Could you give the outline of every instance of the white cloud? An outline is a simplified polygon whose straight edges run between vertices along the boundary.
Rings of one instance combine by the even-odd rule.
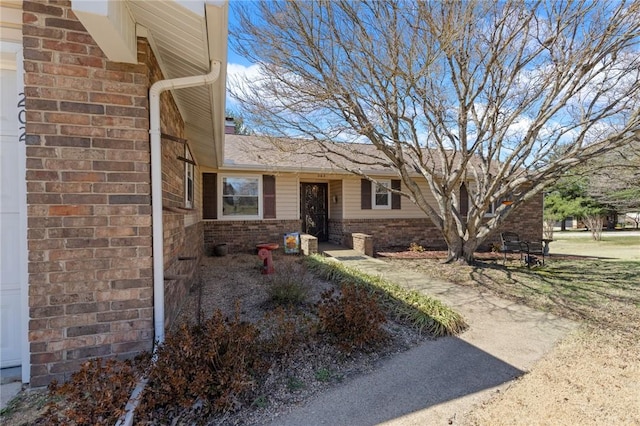
[[[247,80],[251,81],[255,81],[261,78],[261,73],[259,65],[253,64],[248,66],[234,63],[227,63],[227,91],[226,102],[228,107],[234,108],[237,104],[236,100],[229,96],[229,90],[243,86],[242,82]]]
[[[256,64],[252,64],[248,66],[239,64],[231,63],[227,63],[227,74],[230,81],[239,77],[247,77],[251,78],[260,76],[260,67]]]

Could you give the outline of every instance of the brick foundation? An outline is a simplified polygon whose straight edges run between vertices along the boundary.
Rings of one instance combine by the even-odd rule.
[[[211,253],[212,249],[216,244],[227,243],[229,252],[249,252],[255,250],[256,244],[263,242],[272,242],[280,244],[282,247],[284,234],[292,232],[301,232],[301,221],[297,220],[270,220],[260,221],[256,220],[254,221],[204,221],[204,245],[206,253]]]
[[[367,234],[373,237],[373,248],[374,252],[383,248],[398,247],[408,248],[412,241],[430,250],[445,250],[447,246],[441,234],[428,218],[422,219],[359,219],[329,220],[329,226],[330,242],[346,246],[352,246],[352,234],[357,233]],[[543,198],[542,194],[538,194],[532,199],[513,211],[506,220],[507,222],[489,236],[480,246],[478,250],[489,250],[494,242],[500,242],[500,233],[502,229],[517,232],[524,241],[540,241],[542,237],[542,208]]]
[[[203,233],[202,221],[187,228],[182,228],[184,237],[182,240],[181,249],[176,255],[171,258],[171,264],[165,268],[165,278],[172,278],[165,280],[165,327],[168,328],[176,317],[193,284],[197,280],[198,265],[203,252],[203,247],[200,243]],[[177,216],[181,219],[183,215],[172,215]]]

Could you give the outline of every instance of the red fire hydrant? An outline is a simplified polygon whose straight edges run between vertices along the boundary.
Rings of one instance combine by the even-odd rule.
[[[275,272],[272,255],[272,250],[277,250],[279,247],[279,245],[275,243],[263,243],[256,246],[258,249],[258,256],[264,263],[262,269],[262,274],[271,274]]]

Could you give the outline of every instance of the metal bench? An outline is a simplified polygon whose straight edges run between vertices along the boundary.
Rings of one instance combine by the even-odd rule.
[[[545,248],[542,241],[525,241],[521,240],[518,234],[513,232],[503,232],[501,235],[501,251],[504,253],[503,264],[506,264],[507,256],[508,253],[519,253],[521,262],[525,263],[529,268],[533,265],[544,265],[545,261]]]

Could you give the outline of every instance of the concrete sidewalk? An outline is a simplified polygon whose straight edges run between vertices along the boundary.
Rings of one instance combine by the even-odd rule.
[[[505,389],[513,380],[526,372],[565,335],[576,327],[576,323],[471,289],[444,282],[435,282],[411,271],[391,267],[388,263],[362,255],[354,251],[333,247],[324,247],[324,252],[347,265],[369,274],[380,275],[398,284],[438,298],[461,313],[470,325],[469,330],[457,337],[448,337],[425,342],[406,352],[384,361],[376,372],[356,378],[320,395],[273,422],[273,426],[306,425],[439,425],[456,424],[472,406],[486,400],[496,391]]]
[[[22,390],[21,375],[21,371],[20,367],[14,367],[10,368],[6,368],[0,369],[0,410],[6,408],[9,402]]]

